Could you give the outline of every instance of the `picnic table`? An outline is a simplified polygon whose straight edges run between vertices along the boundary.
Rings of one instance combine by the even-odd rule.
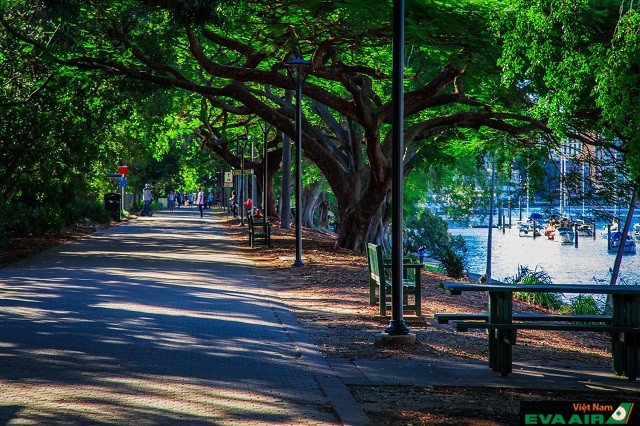
[[[458,295],[466,291],[478,291],[487,292],[489,297],[489,313],[486,321],[456,321],[455,326],[457,331],[466,331],[470,329],[487,329],[489,333],[489,366],[495,371],[506,377],[512,370],[512,347],[516,342],[517,329],[528,329],[570,331],[592,331],[609,333],[612,338],[612,368],[617,375],[625,376],[630,380],[635,380],[638,374],[638,342],[640,334],[640,285],[618,285],[560,284],[513,284],[499,283],[485,284],[450,282],[443,282],[442,287],[449,295]],[[550,322],[543,319],[539,321],[531,318],[524,322],[513,322],[519,318],[513,314],[513,292],[559,293],[578,294],[603,294],[610,295],[612,300],[612,316],[601,322],[576,322],[569,317],[563,322]]]

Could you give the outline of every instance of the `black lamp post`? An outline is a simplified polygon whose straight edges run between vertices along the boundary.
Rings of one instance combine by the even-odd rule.
[[[301,172],[302,128],[302,107],[301,103],[302,89],[305,81],[311,68],[312,62],[299,58],[295,58],[285,63],[290,77],[296,88],[296,183],[296,203],[296,230],[295,234],[296,240],[296,259],[292,267],[303,267],[302,256],[301,216],[301,195],[302,189]]]
[[[403,234],[402,230],[403,214],[403,166],[404,144],[404,31],[404,0],[393,0],[393,50],[392,95],[392,138],[393,142],[392,157],[393,168],[392,185],[392,316],[389,326],[384,330],[388,334],[394,336],[408,335],[410,331],[403,317]]]

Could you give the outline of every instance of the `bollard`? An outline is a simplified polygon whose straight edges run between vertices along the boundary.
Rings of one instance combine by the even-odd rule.
[[[574,246],[577,247],[578,247],[579,234],[578,231],[578,225],[576,224],[574,224]]]

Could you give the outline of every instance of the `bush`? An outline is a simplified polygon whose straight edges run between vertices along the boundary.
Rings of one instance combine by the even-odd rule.
[[[427,210],[418,217],[408,218],[405,223],[406,241],[404,245],[407,252],[416,252],[419,246],[423,244],[426,246],[428,252],[435,254],[439,248],[447,246],[451,241],[451,236],[448,232],[447,224],[442,218]]]
[[[524,302],[539,306],[554,311],[561,309],[565,305],[561,293],[531,293],[524,291],[514,293],[514,298]],[[527,266],[519,265],[518,273],[513,277],[505,279],[509,283],[513,283],[526,285],[529,284],[553,284],[551,278],[542,268],[531,271]]]
[[[1,203],[0,208],[0,237],[6,245],[8,239],[28,235],[43,235],[49,232],[61,232],[64,228],[64,222],[61,217],[61,210],[59,205],[47,205],[35,208],[19,202],[15,202],[10,204]]]
[[[461,278],[465,276],[467,268],[466,259],[467,250],[464,240],[460,235],[456,237],[452,237],[448,244],[442,246],[437,249],[434,255],[442,264],[442,268],[447,275],[453,278]]]
[[[600,308],[598,302],[595,297],[584,295],[579,295],[572,299],[570,305],[568,305],[568,313],[576,315],[599,315],[603,314],[603,309]]]
[[[110,222],[111,218],[109,214],[105,208],[104,203],[98,200],[93,200],[77,199],[73,202],[65,205],[62,211],[62,215],[67,226],[75,225],[77,223],[86,219],[99,223],[107,224]]]
[[[49,232],[54,232],[58,233],[62,232],[65,227],[65,223],[62,217],[62,211],[59,205],[56,204],[52,205],[48,205],[39,207],[33,210],[34,222],[30,227],[32,235],[43,235]]]

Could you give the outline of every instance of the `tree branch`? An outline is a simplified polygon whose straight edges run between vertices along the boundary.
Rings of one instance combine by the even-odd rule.
[[[24,100],[12,102],[0,103],[0,107],[10,107],[19,106],[27,104],[33,100],[48,84],[53,78],[53,74],[50,74],[41,85],[26,98]]]

